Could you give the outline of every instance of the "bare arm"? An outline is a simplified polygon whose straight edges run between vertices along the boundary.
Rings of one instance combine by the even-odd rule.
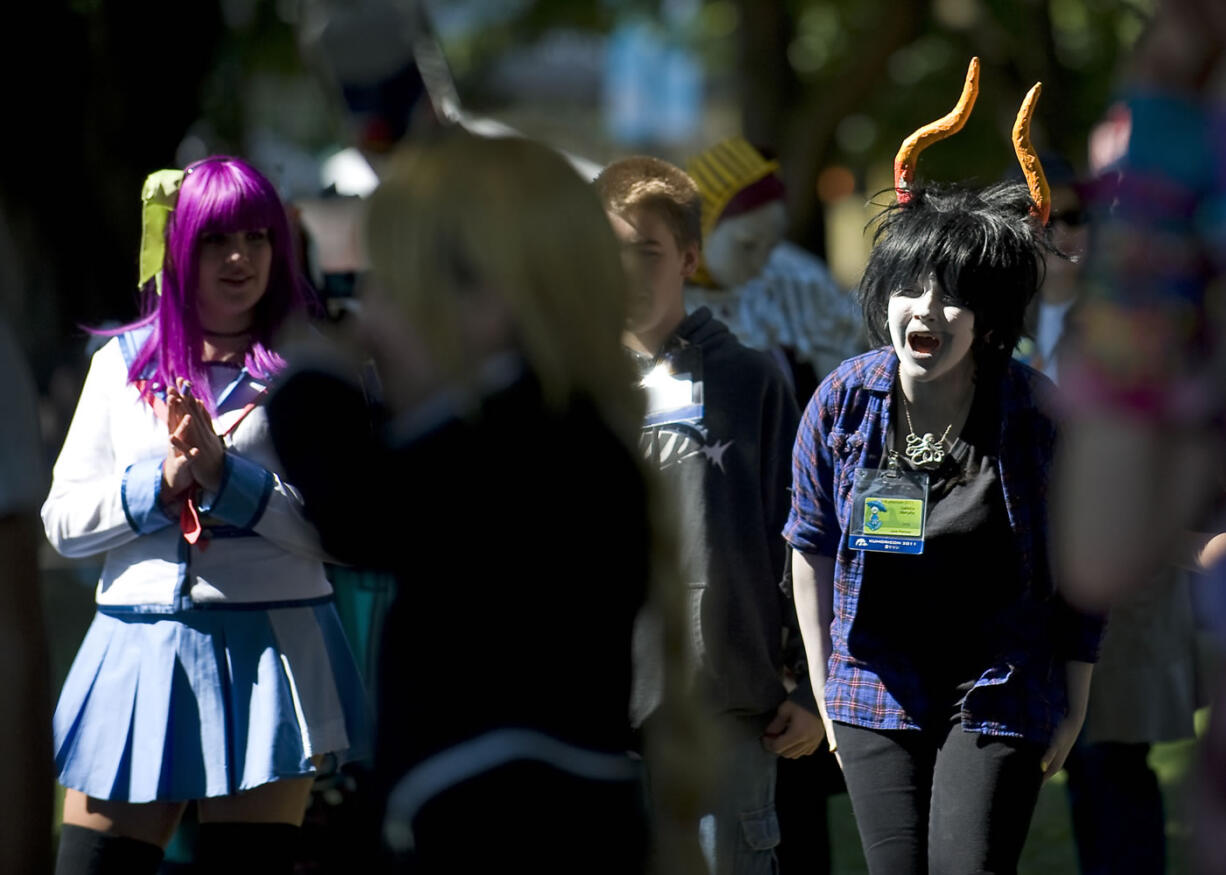
[[[837,750],[832,724],[826,710],[824,694],[828,660],[832,649],[830,628],[833,620],[833,586],[835,563],[834,557],[809,554],[793,550],[793,591],[801,634],[804,643],[811,682],[831,751]]]
[[[1062,768],[1066,758],[1080,732],[1086,716],[1093,666],[1091,662],[1069,661],[1066,665],[1068,712],[1064,719],[1057,728],[1050,745],[1043,757],[1041,764],[1044,774],[1043,781],[1048,780]]]
[[[1129,591],[1144,585],[1171,553],[1181,534],[1210,499],[1214,482],[1214,449],[1207,432],[1164,433],[1155,425],[1102,417],[1072,421],[1064,430],[1054,497],[1053,517],[1058,554],[1067,597],[1079,605],[1099,610]]]

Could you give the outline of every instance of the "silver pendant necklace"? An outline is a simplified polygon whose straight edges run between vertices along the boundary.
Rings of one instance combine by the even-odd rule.
[[[952,421],[946,428],[938,440],[932,433],[926,433],[921,437],[916,434],[912,422],[907,401],[900,393],[903,401],[904,412],[908,426],[909,432],[906,437],[906,448],[904,453],[915,465],[941,464],[946,454],[945,443],[952,428]]]

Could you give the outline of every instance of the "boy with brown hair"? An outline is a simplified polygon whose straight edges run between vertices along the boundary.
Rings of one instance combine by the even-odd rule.
[[[800,415],[783,373],[762,353],[745,347],[704,307],[686,316],[683,288],[698,266],[701,243],[701,201],[696,185],[684,171],[660,159],[640,156],[613,163],[594,182],[620,241],[631,286],[629,316],[623,341],[634,357],[648,393],[648,413],[640,444],[650,465],[656,467],[678,515],[682,569],[689,596],[691,680],[717,727],[721,773],[699,830],[704,850],[716,875],[773,872],[779,835],[774,805],[776,755],[795,757],[812,753],[824,735],[810,689],[797,688],[790,699],[783,683],[783,637],[794,609],[783,587],[787,553],[781,534],[788,512],[792,446]],[[631,717],[641,726],[660,703],[660,654],[644,628],[636,654],[637,679]]]

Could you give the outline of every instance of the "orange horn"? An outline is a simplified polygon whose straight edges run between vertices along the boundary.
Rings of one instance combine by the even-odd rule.
[[[1033,202],[1032,213],[1044,226],[1048,222],[1051,206],[1050,188],[1042,168],[1041,161],[1031,142],[1030,135],[1030,124],[1038,98],[1041,92],[1041,83],[1036,83],[1028,93],[1019,111],[1013,128],[1012,137],[1016,154],[1022,168]]]
[[[920,152],[933,143],[951,136],[961,130],[973,107],[978,94],[980,63],[978,57],[973,57],[969,65],[961,96],[953,110],[942,118],[918,129],[905,140],[896,155],[894,166],[896,192],[899,203],[907,203],[910,198],[910,187],[914,179],[916,164]]]

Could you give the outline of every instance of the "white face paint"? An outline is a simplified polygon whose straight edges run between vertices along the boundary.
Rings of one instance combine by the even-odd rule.
[[[761,273],[773,249],[783,238],[787,225],[786,209],[782,200],[774,200],[750,211],[722,219],[705,238],[703,255],[708,272],[713,280],[723,288],[736,288]]]
[[[970,352],[974,339],[975,315],[945,292],[934,272],[929,271],[916,285],[895,290],[888,302],[888,321],[891,339],[900,362],[900,375],[914,382],[932,382],[974,366]]]

